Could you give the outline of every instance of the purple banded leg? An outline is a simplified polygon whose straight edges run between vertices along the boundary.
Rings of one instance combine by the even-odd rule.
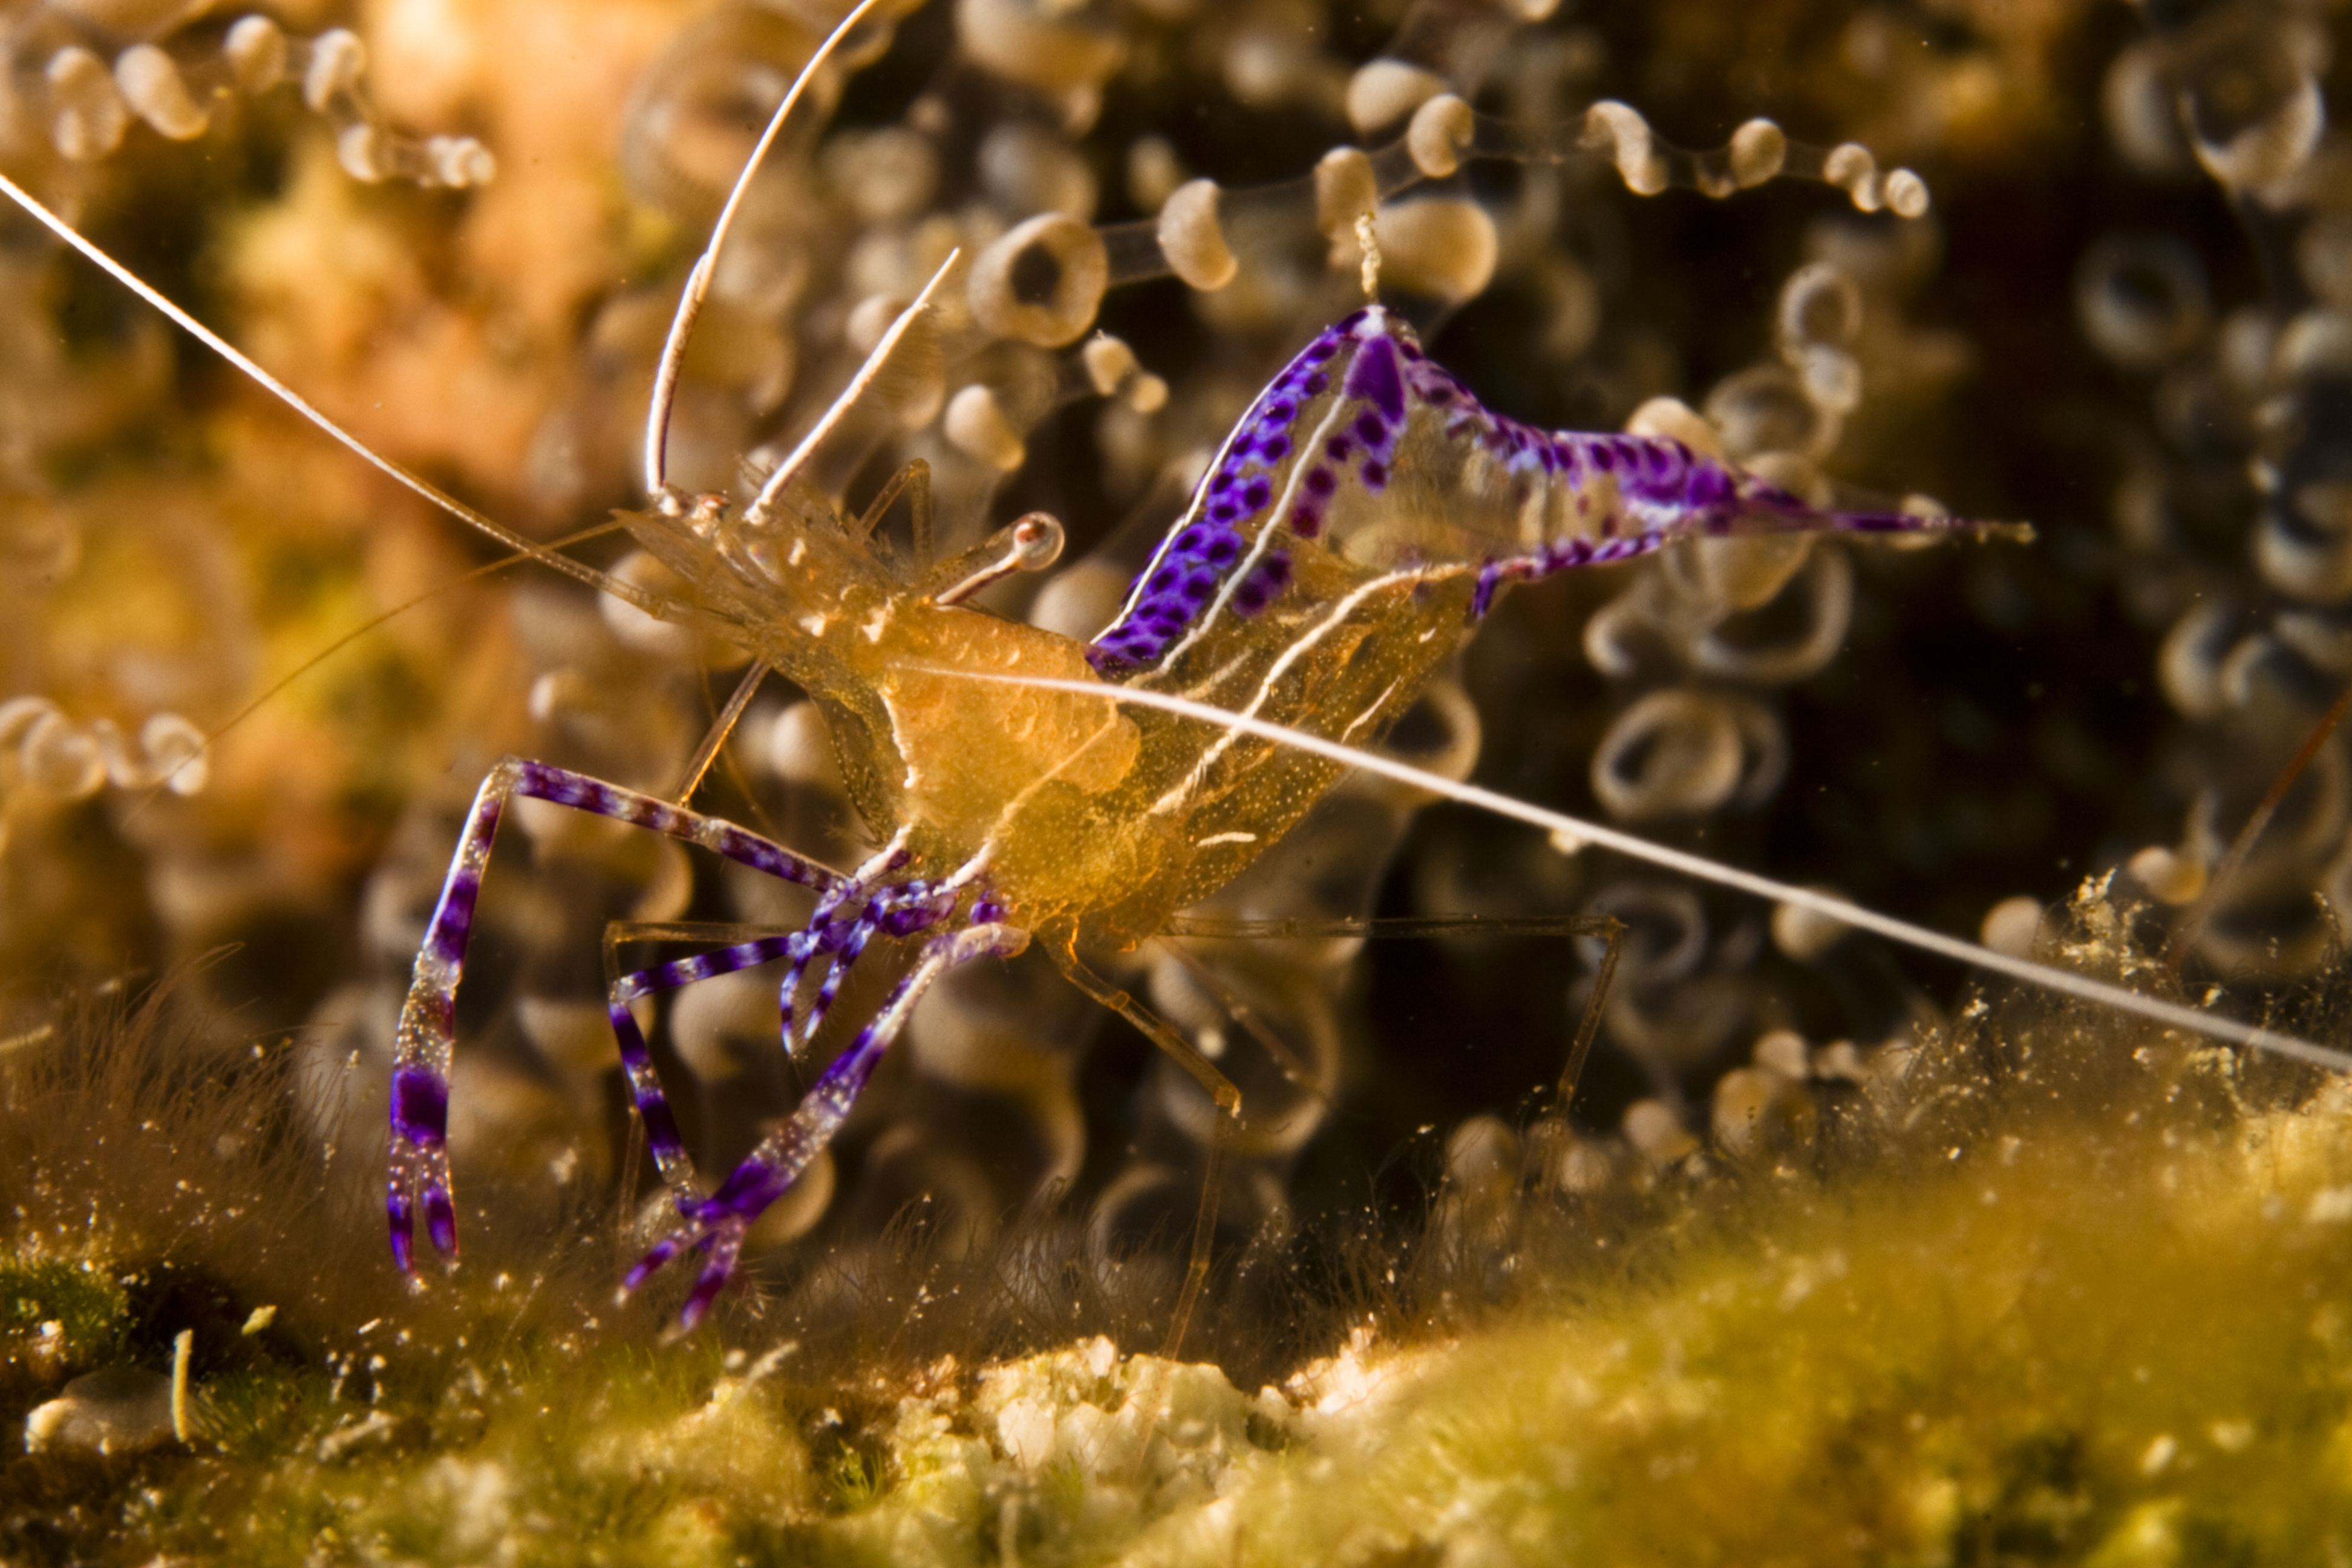
[[[659,1082],[646,1042],[628,1005],[632,1000],[767,963],[784,955],[793,936],[780,935],[758,939],[618,976],[608,986],[608,1016],[614,1033],[635,1106],[646,1135],[648,1148],[666,1184],[682,1199],[692,1195],[693,1169],[675,1117]]]
[[[841,900],[820,904],[807,927],[789,940],[786,955],[790,961],[779,989],[779,1008],[782,1039],[789,1053],[796,1039],[803,1041],[814,1034],[815,1018],[803,1030],[797,1025],[794,1016],[797,992],[813,960],[820,955],[835,955],[852,946],[854,933],[864,915],[846,920],[835,918]],[[855,947],[862,950],[863,941],[858,940]]]
[[[855,922],[870,910],[872,893],[882,877],[903,867],[909,858],[904,848],[908,834],[903,827],[885,847],[821,898],[803,931],[790,943],[789,955],[791,961],[779,991],[782,1038],[789,1053],[797,1036],[793,1014],[796,993],[813,959],[821,953],[833,954],[847,945]],[[844,921],[839,912],[855,901],[861,903],[861,915]],[[814,1033],[814,1024],[797,1037],[804,1039]]]
[[[630,1292],[683,1252],[699,1253],[704,1261],[678,1317],[682,1331],[698,1323],[733,1271],[744,1237],[755,1218],[792,1186],[808,1164],[834,1138],[888,1047],[920,998],[944,973],[979,957],[1018,954],[1028,943],[1028,932],[1005,924],[985,924],[935,937],[845,1052],[828,1068],[785,1123],[768,1135],[709,1198],[680,1202],[683,1228],[651,1249],[624,1279],[623,1292]]]
[[[848,971],[876,933],[902,939],[933,927],[953,911],[957,895],[919,881],[887,890],[869,900],[861,917],[853,924],[827,972],[799,1037],[811,1040],[827,1016]],[[789,1019],[792,999],[788,992],[782,999],[784,1012]]]
[[[692,1164],[629,1003],[638,998],[753,968],[793,954],[808,943],[810,931],[756,938],[616,977],[608,984],[608,1013],[648,1145],[666,1184],[681,1197],[692,1197]],[[826,923],[848,931],[805,1026],[804,1036],[813,1037],[835,997],[842,975],[877,931],[896,938],[910,935],[938,922],[954,909],[954,895],[933,893],[919,883],[911,889],[889,889],[867,901],[865,911],[856,921]],[[791,1047],[789,1001],[787,997],[785,1046]]]
[[[871,901],[856,920],[838,923],[828,935],[836,940],[826,948],[832,958],[806,1019],[798,1026],[798,1038],[804,1043],[813,1039],[825,1018],[850,968],[856,963],[877,928]],[[788,974],[780,991],[779,1005],[785,1021],[785,1043],[789,1051],[794,1037],[793,1016],[800,971]]]
[[[845,883],[820,903],[804,930],[789,946],[790,963],[779,989],[779,1011],[783,1039],[788,1052],[797,1041],[811,1040],[826,1016],[847,973],[877,930],[895,938],[908,936],[937,923],[951,912],[957,897],[950,891],[934,889],[929,882],[919,879],[866,893],[853,917],[839,915],[869,884],[862,879]],[[794,1016],[797,992],[812,962],[821,954],[832,960],[808,1019],[796,1023]],[[879,866],[879,875],[899,868],[908,859],[894,846],[868,866]]]
[[[508,800],[517,795],[560,804],[675,837],[784,880],[831,893],[844,881],[837,874],[733,824],[549,764],[508,757],[492,769],[477,793],[419,955],[395,1033],[386,1214],[395,1263],[414,1277],[413,1226],[416,1208],[424,1209],[428,1239],[436,1251],[455,1260],[457,1228],[446,1147],[446,1125],[456,1000],[483,876]]]

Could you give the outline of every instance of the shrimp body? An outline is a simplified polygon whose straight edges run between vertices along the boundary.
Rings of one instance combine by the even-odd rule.
[[[421,1202],[436,1246],[456,1244],[443,1134],[455,988],[482,866],[509,795],[534,795],[665,831],[819,892],[806,927],[622,977],[608,1009],[651,1147],[688,1223],[631,1273],[632,1285],[688,1247],[704,1258],[683,1316],[697,1320],[729,1277],[747,1227],[829,1141],[918,999],[949,968],[1042,942],[1078,983],[1123,1011],[1132,1004],[1086,975],[1079,951],[1130,948],[1239,874],[1291,829],[1343,772],[1340,763],[1193,717],[1114,701],[1115,687],[1146,689],[1353,747],[1378,741],[1511,583],[1645,554],[1682,538],[1760,531],[1917,531],[1971,526],[1948,518],[1817,511],[1782,489],[1663,437],[1541,432],[1492,413],[1425,354],[1401,319],[1371,306],[1320,332],[1255,399],[1110,626],[1090,644],[959,606],[945,591],[896,576],[828,499],[794,481],[737,516],[719,504],[625,515],[633,534],[685,581],[695,615],[804,689],[824,715],[849,795],[883,848],[851,874],[831,871],[731,824],[575,774],[509,759],[483,785],[419,963],[398,1039],[389,1208],[395,1254],[408,1266],[411,1215]],[[927,936],[918,961],[796,1110],[709,1197],[700,1196],[629,1001],[781,958],[788,1032],[809,1037],[872,938]],[[1236,1114],[1233,1086],[1193,1053],[1178,1057]],[[793,1001],[805,973],[821,963],[824,976],[804,1018]],[[1067,682],[1052,689],[1003,685],[1003,676]]]
[[[1940,521],[1825,512],[1668,438],[1545,433],[1493,414],[1425,354],[1401,318],[1372,306],[1319,333],[1257,397],[1110,626],[1089,645],[929,598],[893,578],[826,505],[810,500],[730,521],[633,517],[637,536],[691,583],[732,634],[810,692],[825,714],[850,795],[878,840],[903,837],[909,867],[973,869],[971,902],[1058,946],[1130,947],[1229,881],[1284,836],[1342,771],[1335,763],[1192,721],[1061,690],[1010,689],[974,677],[1008,674],[1146,686],[1349,744],[1375,740],[1405,710],[1508,583],[1645,553],[1680,537],[1776,529],[1917,530]]]

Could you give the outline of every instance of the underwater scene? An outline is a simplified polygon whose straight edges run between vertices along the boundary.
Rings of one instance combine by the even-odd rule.
[[[2320,0],[1707,1],[844,0],[0,0],[0,174],[383,460],[374,468],[11,202],[0,205],[0,1562],[322,1563],[2260,1563],[2352,1558],[2352,139],[2333,124],[2352,14]]]

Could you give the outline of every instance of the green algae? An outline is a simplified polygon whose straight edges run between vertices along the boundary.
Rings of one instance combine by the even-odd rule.
[[[17,1355],[44,1351],[65,1360],[103,1363],[114,1354],[128,1309],[128,1298],[120,1282],[89,1266],[55,1258],[26,1258],[0,1264],[0,1333]]]
[[[740,1308],[723,1334],[657,1342],[651,1308],[616,1313],[593,1286],[461,1270],[447,1288],[357,1329],[287,1334],[238,1358],[212,1346],[187,1446],[131,1460],[29,1454],[0,1471],[0,1520],[11,1561],[717,1563],[1528,1563],[1580,1558],[1685,1563],[2259,1563],[2313,1559],[2352,1543],[2352,1089],[2040,1005],[1976,1010],[1836,1110],[1816,1157],[1743,1167],[1711,1155],[1654,1174],[1641,1202],[1605,1226],[1556,1194],[1524,1192],[1511,1293],[1476,1308],[1373,1303],[1330,1353],[1265,1389],[1236,1388],[1218,1367],[1128,1354],[1097,1338],[977,1367],[951,1355],[859,1364],[798,1343]],[[12,1386],[50,1398],[68,1373],[113,1357],[152,1365],[160,1325],[128,1331],[145,1270],[93,1238],[89,1256],[0,1258]],[[2141,963],[2090,899],[2069,957],[2119,972]],[[41,1361],[41,1323],[85,1351]]]

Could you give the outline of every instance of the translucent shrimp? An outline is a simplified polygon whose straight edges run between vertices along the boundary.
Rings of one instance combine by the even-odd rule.
[[[699,754],[677,799],[663,799],[535,761],[503,760],[481,784],[422,947],[397,1032],[385,1213],[396,1263],[414,1277],[419,1211],[430,1246],[454,1260],[458,1237],[446,1134],[457,999],[483,874],[510,799],[541,799],[672,836],[818,895],[804,925],[617,978],[608,1008],[637,1110],[683,1223],[628,1273],[628,1289],[687,1253],[700,1260],[679,1318],[696,1324],[729,1281],[750,1227],[826,1147],[923,994],[955,968],[1039,945],[1081,989],[1129,1018],[1196,1077],[1228,1119],[1240,1113],[1239,1092],[1192,1044],[1094,972],[1089,956],[1132,947],[1242,872],[1278,841],[1412,703],[1507,587],[1569,570],[1629,560],[1685,540],[1770,533],[1937,533],[1987,526],[1947,517],[1829,510],[1668,437],[1538,431],[1492,412],[1423,353],[1405,321],[1373,304],[1317,334],[1255,401],[1110,625],[1088,643],[982,614],[963,602],[995,576],[1050,562],[1059,529],[1036,517],[909,579],[881,560],[857,520],[803,476],[806,456],[929,326],[929,294],[900,314],[850,388],[748,508],[674,493],[664,477],[667,392],[726,227],[724,214],[672,329],[646,437],[649,509],[623,521],[685,584],[658,595],[549,554],[327,429],[471,525],[659,616],[709,627],[803,688],[825,715],[849,793],[881,847],[846,872],[681,803],[713,747]],[[635,999],[782,959],[786,1042],[812,1034],[875,937],[920,940],[918,957],[791,1116],[704,1195],[629,1004]],[[128,281],[241,366],[251,363],[127,277]],[[1201,1279],[1198,1251],[1173,1320],[1181,1327]],[[865,17],[872,1],[847,17],[807,70]],[[823,972],[805,1012],[794,1001],[813,968]]]

